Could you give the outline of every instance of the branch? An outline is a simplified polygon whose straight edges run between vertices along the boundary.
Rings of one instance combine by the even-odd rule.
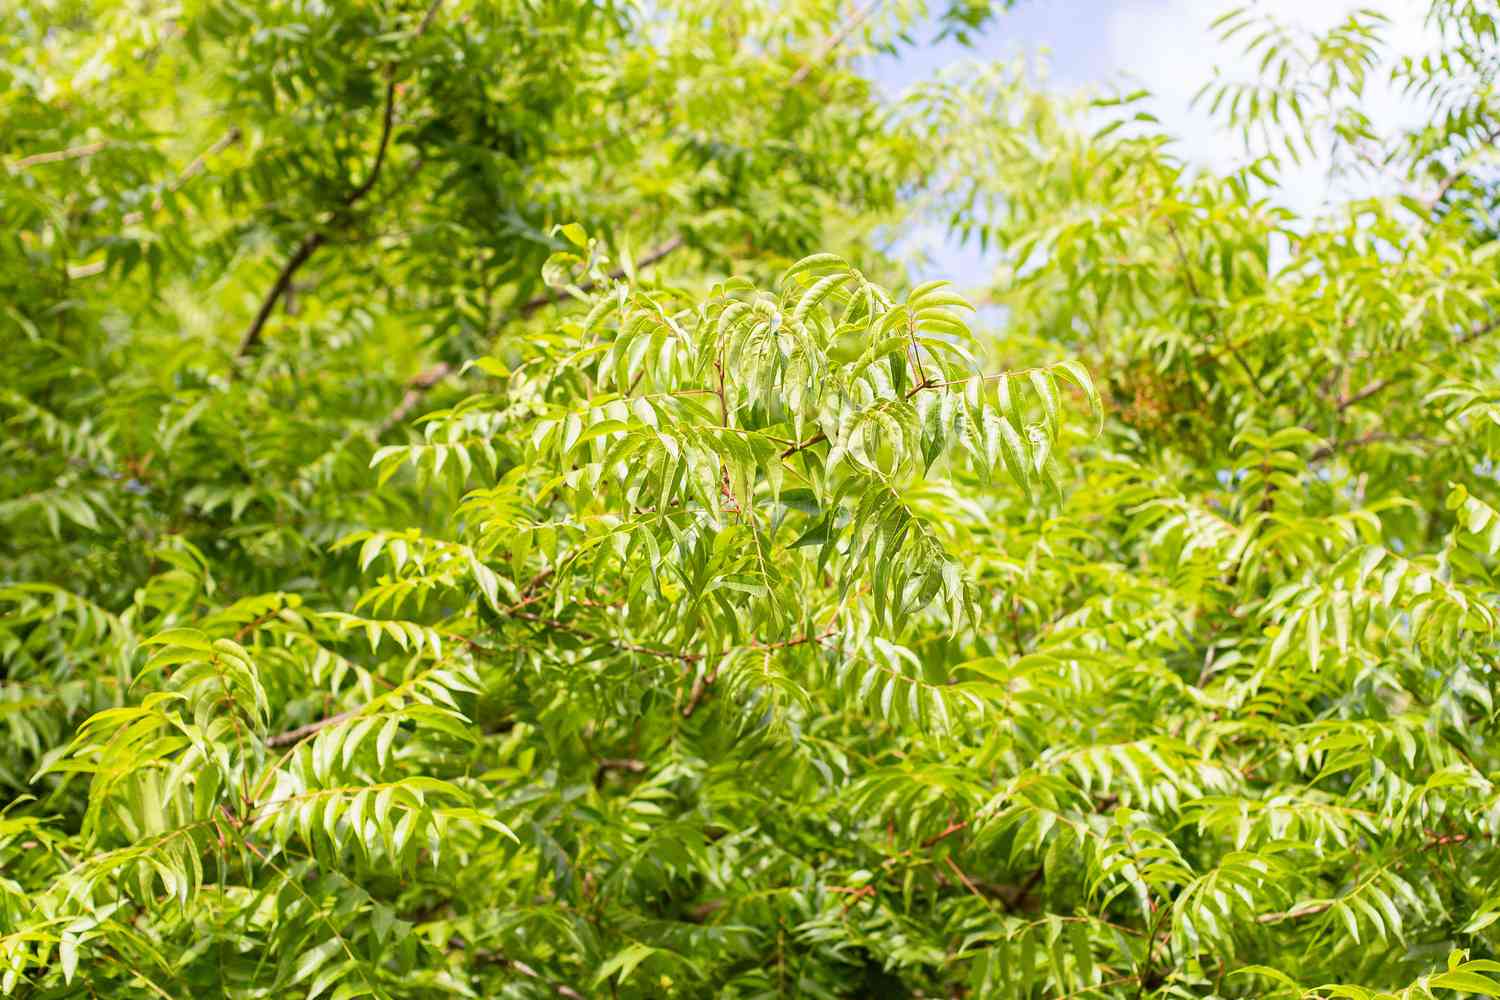
[[[1334,906],[1333,901],[1325,901],[1298,907],[1286,911],[1263,914],[1256,917],[1256,922],[1262,924],[1270,924],[1290,919],[1294,919],[1321,914]]]
[[[377,425],[376,436],[378,437],[403,421],[420,402],[428,391],[454,371],[453,366],[445,362],[440,362],[414,376],[407,383],[407,389],[398,405]],[[647,253],[635,264],[639,268],[650,267],[685,245],[683,237],[678,235],[670,238]],[[557,299],[551,294],[540,294],[520,304],[515,310],[515,315],[520,318],[528,317],[548,305],[556,303]],[[623,266],[610,272],[610,280],[618,280],[626,275]],[[590,279],[578,287],[586,293],[594,289],[598,284]]]
[[[381,132],[377,147],[376,155],[366,180],[343,199],[345,208],[351,207],[365,197],[373,188],[378,179],[383,166],[393,128],[396,97],[396,84],[393,71],[387,71],[388,78],[385,98]]]
[[[592,634],[560,621],[512,608],[507,610],[513,616],[565,631],[587,641],[610,645],[622,652],[632,652],[694,664],[706,657],[704,653],[684,653],[641,646]],[[268,747],[277,748],[294,744],[324,729],[347,720],[363,712],[368,705],[362,705],[271,736],[265,741]],[[751,643],[748,648],[760,650],[775,650],[823,640],[832,636],[837,631],[832,627],[818,635],[805,635],[791,639],[768,643]],[[641,773],[647,766],[638,760],[610,758],[599,761],[599,767]],[[448,635],[452,639],[462,641],[474,651],[490,652],[486,647],[464,636]],[[537,586],[552,574],[548,571],[535,578],[530,587]],[[711,671],[707,683],[712,684],[715,671]],[[690,716],[695,703],[684,713]],[[252,622],[248,629],[258,623]]]
[[[1167,227],[1176,249],[1185,282],[1194,300],[1203,301],[1182,241],[1175,223],[1172,219],[1167,218]],[[1224,347],[1244,371],[1251,385],[1262,399],[1267,399],[1265,391],[1260,385],[1257,377],[1233,342],[1223,331],[1222,324],[1215,319],[1215,325],[1225,343]],[[1212,306],[1208,309],[1213,312]]]
[[[601,788],[606,774],[611,771],[619,771],[634,774],[644,773],[648,769],[648,765],[643,761],[631,758],[603,758],[598,760],[594,776],[593,784],[595,788]]]
[[[813,69],[819,65],[882,5],[883,0],[870,0],[865,5],[857,9],[846,23],[835,33],[827,38],[811,58],[800,67],[788,81],[788,89],[796,88],[804,82]]]
[[[243,358],[258,344],[264,327],[277,304],[286,292],[295,274],[311,257],[316,250],[326,242],[326,236],[320,232],[314,232],[305,237],[280,271],[274,284],[258,310],[235,352],[235,358]]]
[[[271,736],[266,741],[266,747],[277,748],[294,744],[324,729],[347,720],[363,709],[362,705],[361,708],[344,711]]]
[[[499,952],[480,949],[472,951],[476,961],[493,963],[508,966],[523,976],[548,985],[557,995],[569,1000],[584,1000],[582,995],[565,984],[548,980],[540,972],[521,960],[510,958]],[[467,944],[463,939],[456,937],[448,940],[448,948],[455,950],[468,950]]]
[[[684,718],[690,718],[696,710],[710,688],[717,679],[717,667],[707,672],[695,680],[690,691],[688,699],[682,713]]]
[[[950,836],[967,828],[969,824],[967,820],[950,822],[944,830],[928,838],[921,843],[921,847],[925,849],[931,847]]]
[[[174,192],[205,169],[207,160],[237,142],[242,137],[242,130],[237,126],[232,126],[208,148],[197,155],[167,187],[168,192]],[[147,213],[140,211],[125,214],[122,221],[125,225],[133,225],[144,221]],[[161,210],[166,202],[159,194],[153,201],[152,212]]]
[[[243,337],[236,351],[235,358],[244,358],[260,341],[264,327],[278,303],[286,293],[295,274],[328,239],[323,231],[315,231],[304,238],[282,269]],[[370,192],[378,180],[385,158],[393,128],[396,92],[394,74],[388,70],[388,75],[381,132],[374,161],[365,181],[350,191],[343,199],[343,211],[352,208]]]
[[[509,613],[514,617],[529,621],[571,634],[586,641],[608,645],[622,652],[638,653],[664,659],[674,659],[686,663],[694,663],[704,658],[703,653],[685,653],[642,646],[605,636],[600,636],[578,628],[566,622],[520,610],[510,610]]]
[[[788,447],[780,454],[781,459],[787,458],[796,453],[826,440],[826,433],[819,431],[803,441]]]
[[[18,159],[9,166],[14,173],[34,166],[88,157],[97,154],[112,145],[109,141],[100,141],[71,148],[40,153]]]
[[[1415,443],[1436,446],[1445,446],[1451,442],[1419,435],[1395,435],[1377,431],[1372,431],[1355,438],[1333,442],[1314,451],[1309,457],[1309,462],[1318,462],[1326,459],[1340,451],[1353,449],[1379,443]]]
[[[1424,209],[1430,214],[1456,184],[1470,173],[1470,166],[1461,164],[1456,169],[1445,177],[1435,192],[1422,202]],[[1469,159],[1483,149],[1493,146],[1500,137],[1500,125],[1496,125],[1484,135],[1474,149],[1470,151]]]
[[[1139,984],[1135,1000],[1142,1000],[1147,989],[1155,957],[1155,941],[1172,909],[1170,905],[1164,901],[1159,904],[1159,912],[1148,933],[1145,951],[1139,968],[1136,974]]]
[[[687,702],[683,709],[683,717],[688,718],[692,716],[717,679],[719,669],[715,667],[696,679],[690,690]],[[767,652],[796,646],[812,642],[820,642],[836,634],[837,628],[831,626],[820,634],[806,634],[795,638],[768,643],[752,642],[747,648]]]
[[[327,240],[327,235],[319,230],[306,236],[283,268],[242,339],[235,355],[237,359],[245,357],[260,341],[263,329],[275,307],[287,291],[294,275]],[[397,92],[395,65],[386,66],[387,81],[381,131],[374,160],[366,179],[344,197],[340,214],[346,213],[372,191],[378,181],[385,162],[395,120],[395,109]],[[417,38],[428,29],[442,1],[434,0],[413,35]]]
[[[1340,398],[1337,403],[1337,410],[1341,413],[1349,407],[1366,400],[1380,393],[1402,379],[1409,376],[1409,372],[1375,380],[1347,395]],[[1500,329],[1500,317],[1487,323],[1477,325],[1468,332],[1455,340],[1453,346],[1460,347]]]

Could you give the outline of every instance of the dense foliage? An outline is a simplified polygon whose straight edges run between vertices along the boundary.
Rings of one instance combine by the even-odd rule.
[[[785,3],[391,2],[40,0],[14,12],[0,43],[0,795],[0,994],[23,996],[1439,997],[1500,995],[1500,719],[1496,713],[1500,551],[1500,275],[1490,160],[1500,131],[1500,9],[1482,0],[1432,0],[1432,54],[1398,58],[1379,10],[1309,38],[1245,9],[1217,22],[1259,73],[1211,81],[1200,98],[1244,143],[1246,167],[1223,177],[1186,168],[1136,93],[1081,104],[1033,90],[1024,66],[965,66],[890,99],[860,69],[933,30],[964,39],[1005,5]],[[978,313],[946,282],[913,282],[899,236],[934,222],[1000,255]],[[1311,156],[1363,194],[1301,219],[1283,206],[1285,166]],[[1394,129],[1367,110],[1378,81],[1425,109],[1419,128]]]

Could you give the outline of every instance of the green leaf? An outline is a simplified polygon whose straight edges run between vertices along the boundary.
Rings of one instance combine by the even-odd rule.
[[[659,950],[636,941],[617,952],[598,969],[593,980],[593,985],[598,986],[618,974],[618,984],[623,985],[630,975],[643,960]]]

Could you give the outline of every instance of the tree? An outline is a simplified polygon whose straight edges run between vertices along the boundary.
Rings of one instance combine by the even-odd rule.
[[[1017,67],[965,68],[887,106],[857,72],[861,52],[897,45],[926,12],[832,5],[256,4],[157,12],[67,0],[28,11],[4,58],[6,379],[1,593],[0,991],[21,996],[1201,996],[1497,996],[1495,644],[1497,274],[1482,165],[1496,142],[1494,12],[1486,5],[1436,0],[1434,56],[1391,61],[1380,14],[1366,11],[1313,39],[1237,10],[1219,22],[1227,39],[1247,39],[1263,77],[1215,82],[1202,97],[1244,135],[1249,165],[1224,177],[1188,170],[1134,94],[1078,106],[1031,91]],[[945,282],[911,283],[884,234],[926,217],[1001,250],[993,330]],[[1282,161],[1313,152],[1380,191],[1304,220],[1277,206]],[[1384,71],[1435,110],[1421,129],[1390,135],[1363,110],[1366,80]],[[961,36],[989,15],[965,3],[935,14]]]

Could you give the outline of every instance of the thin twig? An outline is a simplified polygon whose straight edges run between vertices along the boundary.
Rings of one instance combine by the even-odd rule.
[[[270,736],[266,741],[267,747],[274,748],[293,745],[325,728],[336,725],[358,714],[363,708],[344,711],[331,716],[325,717],[287,731]]]
[[[1337,403],[1337,410],[1341,413],[1349,407],[1366,400],[1380,393],[1402,379],[1409,376],[1409,372],[1375,380],[1340,398]],[[1452,344],[1456,347],[1463,346],[1500,328],[1500,318],[1476,326],[1467,333],[1457,338]]]
[[[1345,440],[1335,441],[1316,450],[1309,457],[1309,462],[1318,462],[1331,457],[1338,452],[1380,443],[1411,443],[1435,446],[1446,446],[1449,442],[1420,435],[1395,435],[1376,431],[1372,431],[1358,437]]]
[[[1298,919],[1323,913],[1334,905],[1333,901],[1323,901],[1281,912],[1262,914],[1256,917],[1256,922],[1262,924],[1271,924],[1291,919]]]
[[[216,155],[241,139],[242,131],[238,126],[233,126],[209,147],[197,155],[168,186],[168,192],[174,192],[203,171],[209,158]],[[121,221],[126,225],[133,225],[144,221],[146,213],[142,211],[135,211],[126,214]],[[159,211],[165,206],[163,196],[159,195],[153,200],[151,212]]]
[[[718,668],[714,667],[695,679],[683,710],[684,718],[691,717],[716,681],[718,674]],[[820,642],[837,634],[837,629],[831,625],[824,632],[817,634],[806,634],[795,638],[767,643],[755,642],[744,648],[767,652],[801,645],[811,642]]]
[[[454,371],[453,366],[445,362],[440,362],[412,377],[400,402],[377,427],[377,437],[406,419],[431,389]],[[637,269],[652,266],[684,245],[684,238],[677,234],[648,252],[636,263]],[[556,302],[553,295],[544,293],[527,300],[515,309],[515,315],[520,318],[528,317],[543,308]],[[589,280],[577,287],[586,293],[596,288],[596,282]],[[626,274],[622,266],[610,272],[610,279],[617,280]]]
[[[1155,942],[1165,920],[1172,910],[1171,906],[1164,901],[1159,906],[1159,911],[1155,921],[1149,930],[1141,966],[1137,974],[1139,984],[1135,1000],[1140,1000],[1145,995],[1154,959]]]
[[[99,141],[70,148],[34,154],[17,160],[10,165],[12,171],[17,172],[39,165],[89,157],[103,151],[112,144],[108,141]]]
[[[258,345],[266,323],[278,303],[286,293],[295,274],[328,239],[326,232],[318,230],[307,235],[282,269],[243,337],[235,354],[236,359],[243,358]],[[344,196],[339,215],[344,215],[372,191],[378,181],[385,162],[394,126],[397,91],[396,66],[392,64],[386,67],[385,74],[387,79],[381,130],[374,159],[365,180]],[[430,25],[442,1],[436,0],[426,12],[413,37],[422,35]]]
[[[1176,249],[1185,282],[1195,301],[1203,302],[1212,314],[1212,307],[1206,305],[1206,301],[1200,293],[1185,247],[1174,220],[1167,218],[1167,227]],[[1266,392],[1260,385],[1257,377],[1220,323],[1215,319],[1215,325],[1227,351],[1242,368],[1251,384],[1261,398],[1266,399]]]
[[[801,66],[788,81],[788,89],[796,88],[804,82],[813,69],[822,64],[834,50],[840,45],[881,6],[883,0],[870,0],[865,4],[856,10],[845,24],[836,32],[827,38],[810,59]]]
[[[695,679],[682,712],[684,718],[690,718],[696,710],[710,688],[717,679],[718,668],[714,668]]]
[[[1424,200],[1423,207],[1430,214],[1455,185],[1470,173],[1470,166],[1462,164],[1444,178],[1434,193]],[[1469,159],[1483,149],[1493,146],[1500,137],[1500,124],[1498,124],[1482,136],[1480,143],[1469,153]]]
[[[967,820],[962,821],[950,822],[944,830],[928,838],[920,844],[923,849],[929,848],[950,836],[967,828],[969,824]]]

